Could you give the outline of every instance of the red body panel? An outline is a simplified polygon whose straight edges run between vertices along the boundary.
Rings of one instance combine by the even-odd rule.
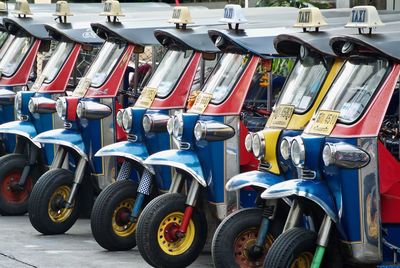
[[[43,83],[38,91],[38,92],[47,93],[60,93],[65,92],[67,85],[75,64],[81,48],[81,44],[75,44],[73,49],[67,59],[64,63],[59,72],[56,76],[51,83],[47,84],[48,83]]]
[[[115,97],[117,93],[123,78],[126,69],[134,49],[134,45],[128,45],[119,62],[107,79],[103,85],[97,88],[90,87],[86,93],[85,98],[100,98]]]
[[[116,138],[117,141],[122,141],[127,140],[127,133],[117,124],[115,124],[116,128],[117,137]],[[121,104],[119,103],[118,99],[116,99],[115,106],[115,111],[116,113],[121,109],[123,108]]]
[[[77,120],[77,113],[76,115],[77,107],[78,103],[80,99],[79,97],[66,97],[67,105],[67,121],[73,121]]]
[[[380,182],[381,205],[382,213],[382,223],[400,223],[400,214],[398,213],[398,209],[400,206],[400,165],[396,158],[386,149],[382,142],[378,141],[378,167]]]
[[[239,115],[242,109],[242,107],[248,91],[258,64],[259,58],[258,56],[253,56],[250,60],[246,69],[242,75],[240,79],[226,100],[220,104],[216,105],[210,103],[207,107],[203,114],[206,115]]]
[[[41,41],[42,40],[36,39],[33,44],[25,58],[22,62],[13,76],[9,77],[1,77],[0,81],[0,85],[6,85],[13,86],[22,85],[26,85],[34,63],[36,59],[37,54]]]
[[[380,89],[375,96],[364,114],[361,119],[354,124],[348,125],[337,123],[330,136],[337,137],[346,137],[377,136],[381,127],[382,122],[385,115],[386,110],[390,102],[393,91],[398,79],[400,71],[400,64],[394,64],[393,68],[386,80],[383,84]]]
[[[178,109],[185,108],[192,84],[195,77],[196,73],[201,57],[201,53],[195,52],[187,68],[186,68],[176,86],[168,97],[162,99],[160,98],[155,98],[150,108],[151,109]]]
[[[257,158],[255,158],[254,154],[250,152],[247,151],[245,147],[245,139],[247,135],[249,132],[241,119],[240,121],[240,133],[239,142],[240,162],[240,171],[241,173],[249,171],[255,170],[258,168],[259,162]]]

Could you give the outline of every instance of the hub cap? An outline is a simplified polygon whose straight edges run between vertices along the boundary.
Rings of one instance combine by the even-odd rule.
[[[311,265],[313,258],[313,254],[309,252],[303,252],[295,259],[290,267],[291,268],[307,268],[311,267]]]
[[[57,223],[64,222],[71,214],[73,210],[74,205],[73,203],[71,208],[65,208],[65,203],[70,194],[71,190],[69,186],[64,185],[57,188],[52,195],[49,201],[48,208],[48,212],[49,216],[52,221]]]
[[[32,180],[29,176],[27,179],[24,186],[20,189],[15,189],[17,188],[12,186],[16,185],[19,181],[21,176],[21,172],[19,171],[14,171],[12,172],[11,172],[5,176],[1,183],[1,194],[2,196],[8,203],[19,204],[26,202],[32,189]]]
[[[131,214],[133,208],[134,200],[133,198],[128,198],[119,203],[116,207],[113,213],[112,218],[112,227],[115,234],[121,237],[126,237],[131,235],[135,232],[136,228],[136,223],[132,223],[129,218]]]

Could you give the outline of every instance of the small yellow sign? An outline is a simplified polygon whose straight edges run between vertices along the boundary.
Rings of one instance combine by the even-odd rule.
[[[31,89],[31,91],[38,91],[41,87],[46,77],[45,75],[41,74],[35,81]]]
[[[150,108],[157,94],[157,88],[146,87],[142,90],[141,94],[135,104],[135,107]]]
[[[295,107],[292,105],[278,105],[269,118],[267,123],[267,127],[280,128],[286,128],[288,125],[294,111]]]
[[[340,114],[340,112],[336,111],[325,110],[321,110],[317,112],[317,113],[314,121],[313,121],[309,131],[309,133],[315,134],[328,135],[331,133],[337,121]]]
[[[78,84],[74,91],[73,90],[72,96],[77,97],[84,97],[91,84],[91,79],[85,77],[81,79]]]
[[[204,112],[211,100],[213,95],[211,93],[202,92],[197,96],[192,108],[188,111],[196,113],[201,114]]]

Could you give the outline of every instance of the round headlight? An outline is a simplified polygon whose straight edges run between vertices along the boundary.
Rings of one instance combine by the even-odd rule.
[[[116,116],[116,120],[119,127],[122,127],[122,123],[123,111],[125,110],[119,110]]]
[[[150,116],[146,114],[147,115],[144,115],[142,122],[143,128],[146,133],[150,132],[152,125],[152,120],[151,116]]]
[[[292,161],[295,166],[298,166],[304,164],[305,154],[305,150],[304,145],[301,139],[301,138],[297,139],[294,139],[291,144],[291,148],[290,152]]]
[[[205,134],[206,128],[205,130],[205,125],[201,122],[197,122],[195,125],[194,131],[194,135],[197,141],[201,140],[202,139],[204,134]]]
[[[245,147],[248,152],[251,152],[252,150],[252,136],[253,136],[251,132],[247,134],[245,138]]]
[[[79,104],[78,102],[77,109],[77,117],[80,118],[83,116],[84,105],[80,102]]]
[[[173,128],[173,134],[176,138],[180,137],[183,133],[183,120],[182,115],[177,115],[174,117]]]
[[[15,96],[14,103],[15,109],[17,113],[17,114],[21,114],[22,106],[22,97],[20,92],[17,92]]]
[[[173,127],[174,121],[174,117],[171,117],[167,122],[167,130],[170,135],[174,134],[173,133]]]
[[[288,160],[290,157],[290,143],[288,139],[284,138],[281,143],[280,146],[280,152],[283,158],[283,159]]]
[[[122,125],[125,132],[130,132],[132,123],[132,114],[130,109],[127,109],[123,111],[122,120]]]
[[[66,100],[63,98],[59,98],[56,102],[56,110],[59,117],[63,120],[67,119],[66,118],[66,114],[67,106]]]
[[[28,108],[30,112],[30,113],[34,114],[32,113],[36,113],[37,109],[37,105],[34,101],[33,99],[30,99],[28,104]]]
[[[322,155],[323,161],[326,167],[334,163],[332,148],[327,143],[324,147]]]
[[[263,135],[259,133],[255,133],[252,138],[252,147],[253,153],[256,158],[259,158],[263,156],[265,151],[265,144],[264,137]]]

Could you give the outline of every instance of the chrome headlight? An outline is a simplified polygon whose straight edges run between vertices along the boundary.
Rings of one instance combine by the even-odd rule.
[[[264,134],[256,132],[258,133],[254,133],[252,139],[252,150],[255,157],[258,158],[263,157],[265,153],[265,140],[263,135]]]
[[[101,119],[106,117],[110,115],[112,112],[111,108],[108,106],[97,102],[91,101],[82,101],[78,103],[77,108],[77,114],[78,118],[97,119]]]
[[[77,112],[77,117],[80,118],[83,116],[83,110],[84,108],[82,103],[80,103],[82,102],[78,103],[77,107],[77,111],[76,114]]]
[[[284,160],[288,160],[290,157],[290,152],[291,140],[287,139],[289,138],[284,138],[281,143],[280,146],[280,152]]]
[[[65,98],[59,98],[56,102],[56,110],[59,117],[63,120],[67,119],[66,118],[67,107],[67,103]]]
[[[356,146],[342,142],[338,143],[327,143],[324,147],[323,151],[322,156],[325,166],[334,165],[339,167],[350,168],[359,168],[364,166],[368,164],[370,159],[369,154]]]
[[[37,112],[37,103],[34,102],[33,99],[30,99],[29,103],[28,104],[28,108],[30,112],[31,114],[32,112],[32,114]]]
[[[130,132],[132,124],[133,119],[132,114],[132,113],[131,109],[126,109],[123,111],[122,118],[122,125],[125,132]]]
[[[252,139],[253,133],[250,132],[246,135],[245,140],[245,147],[248,152],[251,152],[252,150]]]
[[[170,117],[167,123],[167,130],[169,134],[170,135],[174,134],[173,133],[174,117]]]
[[[210,120],[211,121],[201,121],[201,120],[196,123],[194,130],[194,135],[196,139],[198,141],[202,139],[209,141],[222,141],[230,138],[234,136],[235,134],[235,130],[230,126],[223,123],[218,122]]]
[[[148,115],[144,115],[142,122],[143,128],[146,133],[150,132],[152,124],[153,124],[153,122],[152,118]]]
[[[143,128],[146,133],[153,132],[164,132],[169,129],[168,128],[168,124],[170,117],[170,116],[163,114],[145,114],[142,121]]]
[[[179,138],[183,133],[183,119],[182,114],[179,114],[174,117],[173,128],[173,135],[177,138]]]
[[[300,137],[295,137],[291,144],[291,146],[290,153],[292,161],[295,166],[299,166],[304,164],[305,156],[305,147],[303,141]]]
[[[54,113],[56,110],[56,101],[55,101],[52,99],[44,97],[33,97],[35,98],[31,98],[28,104],[28,108],[31,114],[32,113],[41,113],[39,114],[46,113]]]
[[[333,154],[334,156],[334,151],[332,147],[328,144],[327,143],[324,147],[322,155],[323,161],[326,167],[334,163]]]
[[[119,127],[123,127],[122,125],[123,111],[125,110],[120,109],[122,110],[119,110],[116,116],[116,120]]]
[[[201,122],[197,122],[194,129],[194,134],[195,138],[198,142],[200,140],[204,137],[206,129],[206,128],[203,122],[199,121]]]
[[[14,103],[15,110],[17,114],[17,116],[21,115],[22,109],[22,97],[21,92],[17,92],[15,96]]]

